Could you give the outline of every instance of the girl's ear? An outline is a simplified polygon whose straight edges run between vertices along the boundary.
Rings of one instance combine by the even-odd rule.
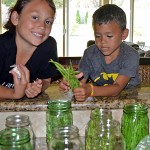
[[[122,40],[125,40],[127,38],[129,31],[130,30],[126,29],[122,32]]]
[[[16,26],[18,23],[19,16],[17,12],[15,11],[13,11],[11,15],[11,22],[14,23],[12,24]]]

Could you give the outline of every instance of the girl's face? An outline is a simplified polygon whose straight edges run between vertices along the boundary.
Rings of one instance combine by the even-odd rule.
[[[18,15],[18,13],[16,11],[12,13],[11,19],[13,23],[16,27],[16,40],[22,42],[20,43],[25,44],[29,46],[37,46],[44,42],[48,37],[51,31],[53,22],[54,22],[54,18],[55,16],[54,11],[53,11],[45,0],[33,0],[27,4],[23,9],[20,15]]]
[[[127,29],[123,31],[121,29],[119,25],[115,22],[110,22],[106,24],[100,24],[102,25],[96,24],[93,26],[95,39],[95,42],[100,51],[102,52],[104,56],[111,56],[112,58],[116,58],[118,56],[120,49],[120,45],[123,39],[124,41],[128,35],[128,29]]]

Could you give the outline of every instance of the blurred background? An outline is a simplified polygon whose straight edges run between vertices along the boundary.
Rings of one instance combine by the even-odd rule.
[[[141,57],[148,57],[150,54],[149,50],[150,50],[149,30],[150,24],[147,16],[150,16],[150,0],[94,0],[54,0],[55,4],[57,8],[56,17],[51,34],[55,38],[57,42],[58,48],[58,57],[75,57],[82,56],[84,51],[87,46],[87,42],[90,40],[94,40],[92,25],[92,15],[95,10],[101,6],[105,4],[112,3],[117,5],[122,8],[125,12],[127,16],[127,26],[130,32],[128,37],[125,42],[129,43],[129,44],[134,46],[139,53]],[[8,16],[8,10],[15,4],[16,0],[0,0],[0,12],[1,10],[0,17],[0,31],[1,33],[5,32],[3,26],[7,20]]]

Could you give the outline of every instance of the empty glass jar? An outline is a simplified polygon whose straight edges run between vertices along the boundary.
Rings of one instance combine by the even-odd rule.
[[[35,146],[35,136],[34,132],[32,128],[32,125],[30,121],[29,116],[21,114],[17,114],[19,115],[12,115],[7,117],[6,120],[6,127],[13,128],[24,128],[28,129],[30,135],[31,141],[31,143],[34,149]]]
[[[125,150],[125,141],[122,135],[120,127],[120,123],[112,118],[112,114],[111,110],[103,109],[96,109],[91,112],[90,120],[88,123],[86,130],[86,150]]]
[[[125,140],[121,132],[121,126],[119,122],[119,121],[116,120],[112,120],[113,130],[113,131],[115,135],[115,150],[126,150],[126,145]]]
[[[85,133],[86,131],[85,136],[86,150],[90,150],[94,149],[93,150],[97,148],[97,144],[93,144],[96,142],[98,143],[99,142],[98,140],[98,135],[99,137],[97,129],[99,127],[100,123],[107,119],[112,119],[112,112],[110,110],[106,109],[101,109],[97,108],[91,111],[90,120],[87,125],[86,129]]]
[[[103,124],[104,120],[108,120],[107,119],[111,120],[112,118],[112,112],[110,110],[106,109],[102,109],[96,108],[96,109],[92,111],[90,116],[90,120],[87,125],[85,133],[86,139],[85,138],[86,142],[86,150],[96,150],[100,148],[99,146],[100,144],[100,138],[99,138],[102,131],[99,131],[103,128],[100,127],[100,124]]]
[[[79,131],[77,127],[72,125],[71,126],[61,127],[55,128],[53,134],[53,136],[49,145],[49,150],[83,150],[83,146],[79,136]]]
[[[52,137],[53,131],[55,127],[59,127],[71,125],[73,124],[73,117],[71,107],[71,101],[65,100],[50,100],[48,103],[48,108],[46,114],[46,140],[48,145]]]
[[[1,131],[0,132],[0,150],[34,150],[34,149],[31,144],[30,139],[30,135],[28,130],[24,128],[7,128]]]

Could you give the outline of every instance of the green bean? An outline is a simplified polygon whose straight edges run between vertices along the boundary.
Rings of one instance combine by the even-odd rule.
[[[73,90],[75,88],[79,87],[79,80],[75,77],[76,73],[76,71],[74,71],[71,61],[70,62],[70,66],[69,66],[65,68],[59,63],[54,61],[51,59],[49,62],[53,63],[55,65],[57,69],[68,83],[69,83],[71,89]]]
[[[144,138],[147,134],[148,136],[148,121],[147,117],[140,114],[139,115],[135,115],[132,113],[129,115],[124,114],[124,118],[122,124],[123,125],[122,128],[122,132],[124,136],[126,143],[127,148],[126,146],[126,148],[127,150],[131,150],[135,149],[135,148],[142,138]]]
[[[60,64],[59,63],[54,61],[52,59],[48,62],[52,62],[57,68],[59,72],[60,70],[61,74],[65,74],[65,70],[66,71],[64,67]]]

